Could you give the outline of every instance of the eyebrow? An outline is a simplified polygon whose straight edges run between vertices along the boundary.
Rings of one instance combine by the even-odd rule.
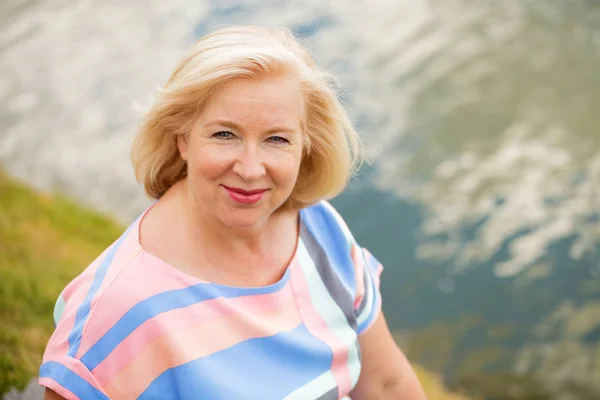
[[[205,127],[214,126],[216,125],[225,127],[239,131],[244,131],[244,128],[242,126],[231,120],[225,119],[219,119],[213,120],[208,122],[203,125]],[[275,126],[264,132],[268,134],[277,133],[285,133],[283,132],[291,133],[295,133],[300,131],[286,126]]]

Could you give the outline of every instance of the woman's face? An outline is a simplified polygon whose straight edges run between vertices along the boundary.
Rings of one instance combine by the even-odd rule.
[[[297,84],[289,78],[273,77],[234,79],[222,85],[210,96],[187,139],[179,139],[179,148],[182,158],[188,162],[187,188],[199,207],[227,227],[238,229],[255,229],[264,226],[268,219],[289,197],[295,185],[303,154],[304,97]]]

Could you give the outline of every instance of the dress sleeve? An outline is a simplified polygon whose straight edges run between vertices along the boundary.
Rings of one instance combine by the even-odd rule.
[[[60,296],[55,309],[55,330],[47,343],[39,373],[38,384],[50,389],[68,400],[82,399],[105,400],[110,400],[108,396],[93,374],[81,361],[70,354],[69,337],[74,325],[74,314],[76,310],[65,304]]]
[[[351,246],[351,256],[354,268],[356,280],[356,293],[354,297],[354,311],[357,323],[357,333],[359,335],[368,329],[375,321],[381,309],[380,277],[383,270],[382,264],[366,249],[361,247],[354,242]]]
[[[97,382],[95,378],[92,374],[81,361],[67,355],[60,357],[54,357],[51,359],[45,359],[43,364],[41,365],[38,383],[52,390],[66,399],[71,400],[89,399],[98,400],[110,400]]]
[[[344,275],[353,298],[353,309],[357,325],[356,332],[360,334],[367,330],[375,321],[381,309],[382,301],[380,290],[380,279],[383,269],[382,264],[367,250],[358,244],[342,216],[327,202],[323,202],[322,206],[325,214],[331,216],[331,220],[335,222],[340,232],[336,233],[332,230],[329,234],[333,236],[338,235],[344,238],[345,245],[341,244],[342,240],[334,242],[339,243],[339,247],[343,247],[351,254],[346,254],[345,257],[339,257],[340,263],[348,265],[342,267],[340,275]],[[341,261],[348,260],[348,262]]]

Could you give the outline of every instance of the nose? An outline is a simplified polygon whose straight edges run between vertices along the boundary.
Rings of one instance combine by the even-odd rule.
[[[259,179],[265,175],[266,171],[263,161],[261,158],[258,146],[251,143],[245,143],[240,152],[233,167],[233,171],[245,181],[247,182]]]

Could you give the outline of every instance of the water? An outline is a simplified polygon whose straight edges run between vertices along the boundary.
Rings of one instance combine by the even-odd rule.
[[[346,89],[342,96],[359,128],[372,162],[335,203],[345,216],[360,242],[378,256],[386,266],[383,282],[384,310],[410,358],[444,374],[447,384],[496,399],[600,399],[600,161],[600,3],[593,0],[426,1],[422,0],[355,2],[338,0],[292,1],[148,1],[144,6],[97,0],[4,0],[0,13],[0,160],[9,172],[41,188],[63,190],[85,202],[127,221],[148,203],[133,179],[127,151],[140,115],[131,104],[147,105],[154,86],[161,83],[198,35],[235,22],[288,26],[306,39],[320,64],[337,73]]]

